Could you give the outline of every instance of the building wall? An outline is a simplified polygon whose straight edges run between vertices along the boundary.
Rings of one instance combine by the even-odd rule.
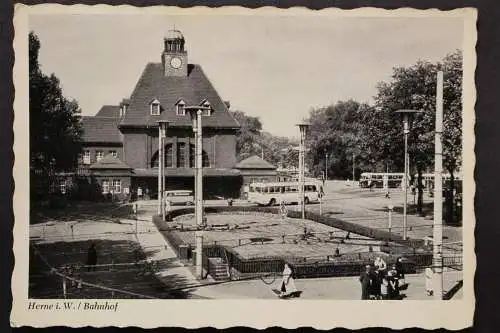
[[[103,185],[104,181],[108,181],[109,188],[108,193],[113,192],[113,195],[118,198],[123,198],[127,196],[130,192],[131,186],[131,176],[126,176],[122,174],[115,174],[111,171],[106,174],[106,172],[100,172],[99,175],[94,176],[95,180],[100,187],[101,191],[103,191]],[[112,189],[112,185],[115,180],[121,180],[121,189],[118,193]],[[104,196],[107,194],[103,192]],[[128,189],[128,194],[127,192]]]
[[[124,133],[124,162],[129,166],[133,168],[147,168],[148,164],[146,160],[147,152],[148,144],[147,146],[148,141],[147,134],[143,132],[138,132],[134,133]]]
[[[210,162],[210,167],[217,168],[232,168],[236,162],[236,137],[234,131],[220,130],[205,130],[203,134],[203,149],[206,153]],[[154,131],[129,133],[124,133],[124,143],[125,163],[134,168],[150,168],[152,159],[158,151],[158,130]],[[178,151],[177,153],[178,143],[184,143],[189,147],[190,144],[195,145],[195,140],[191,129],[176,129],[167,129],[167,137],[165,141],[166,145],[172,144],[173,150],[173,165],[177,165]],[[189,167],[189,160],[190,154],[189,149],[187,149],[184,167]]]

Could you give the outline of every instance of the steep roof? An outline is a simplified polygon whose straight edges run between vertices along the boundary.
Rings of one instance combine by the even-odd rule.
[[[276,167],[270,163],[266,161],[260,157],[256,155],[247,158],[241,161],[235,165],[235,168],[240,169],[276,169]]]
[[[188,65],[188,75],[184,77],[165,76],[162,63],[148,63],[145,68],[130,98],[130,107],[120,123],[121,126],[156,126],[158,120],[167,120],[172,127],[191,127],[192,125],[189,115],[176,115],[176,103],[182,99],[188,106],[201,105],[204,100],[208,100],[213,110],[211,116],[203,116],[202,127],[231,128],[240,128],[239,124],[230,114],[227,107],[210,82],[199,65]],[[150,115],[150,102],[157,99],[161,106],[161,116]]]
[[[119,112],[120,108],[119,106],[111,105],[105,105],[101,107],[101,108],[95,116],[96,117],[111,117],[118,118],[119,116]]]
[[[122,142],[122,136],[117,126],[120,118],[108,117],[82,117],[83,137],[83,142],[99,142],[114,143],[118,143]]]
[[[116,157],[115,157],[111,154],[106,154],[102,159],[95,163],[90,166],[90,169],[111,169],[118,170],[116,169],[127,170],[132,170],[132,168],[126,164]]]

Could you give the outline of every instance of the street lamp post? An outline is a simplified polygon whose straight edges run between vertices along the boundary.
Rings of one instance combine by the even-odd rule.
[[[355,154],[353,154],[352,172],[352,179],[354,185],[355,179]]]
[[[404,194],[403,217],[403,239],[406,240],[407,238],[407,208],[408,186],[409,159],[408,152],[408,135],[410,131],[409,128],[409,116],[413,114],[421,112],[421,111],[416,110],[403,109],[395,112],[403,115],[404,135],[404,175],[403,179],[404,185]]]
[[[165,189],[165,172],[164,141],[166,137],[166,133],[168,125],[168,121],[163,120],[159,120],[158,123],[159,132],[158,141],[158,215],[161,215],[165,221],[164,201],[163,197]]]
[[[304,197],[305,169],[305,140],[307,128],[310,126],[308,123],[301,123],[296,125],[299,127],[300,135],[299,160],[299,184],[300,192],[299,190],[300,199],[299,199],[301,207],[301,213],[302,219],[305,219],[305,202]]]
[[[442,153],[443,112],[443,72],[439,71],[437,75],[435,132],[435,170],[434,177],[435,181],[434,200],[434,211],[433,234],[433,249],[434,283],[434,297],[438,300],[442,300],[443,294],[443,269],[442,244],[443,240],[442,207],[442,162],[443,158]]]
[[[325,150],[325,181],[329,180],[328,179],[328,157],[329,155],[326,149]]]
[[[203,219],[203,182],[202,137],[202,113],[204,109],[209,109],[209,107],[198,106],[184,107],[188,111],[193,124],[193,131],[195,135],[195,148],[196,152],[195,165],[195,218],[198,229],[202,229],[204,224]],[[202,230],[197,230],[195,233],[196,255],[196,274],[199,279],[202,279],[202,260],[203,238],[203,234]]]

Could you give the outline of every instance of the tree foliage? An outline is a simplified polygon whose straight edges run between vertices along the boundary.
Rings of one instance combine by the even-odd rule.
[[[357,173],[364,166],[369,156],[363,151],[362,147],[366,145],[363,140],[368,138],[362,135],[364,128],[365,119],[371,112],[372,108],[366,104],[361,104],[353,100],[349,100],[325,107],[311,110],[307,121],[311,124],[307,136],[307,144],[310,148],[308,154],[308,163],[313,166],[311,170],[313,174],[318,176],[323,174],[327,166],[329,178],[351,178],[354,164]]]
[[[59,80],[53,73],[49,76],[42,73],[38,59],[40,47],[40,41],[32,31],[29,36],[29,66],[30,98],[29,102],[30,138],[30,156],[31,168],[38,176],[33,181],[46,181],[48,177],[62,171],[72,171],[77,164],[77,157],[81,150],[81,138],[82,130],[80,120],[80,111],[77,101],[64,98]]]
[[[262,130],[262,124],[259,118],[250,116],[241,111],[231,111],[234,118],[239,122],[241,127],[237,134],[237,159],[242,160],[253,155],[263,156],[265,160],[276,166],[280,165],[286,167],[297,166],[298,162],[298,151],[292,148],[298,144],[295,141],[285,137],[275,136]]]
[[[311,110],[309,117],[311,127],[309,135],[310,159],[318,176],[325,169],[324,165],[325,153],[329,153],[328,167],[329,175],[339,178],[347,178],[352,171],[348,170],[349,161],[352,155],[356,155],[357,165],[362,171],[382,172],[388,169],[392,172],[404,172],[404,148],[403,117],[394,111],[402,109],[421,110],[410,117],[410,132],[408,138],[408,152],[410,160],[410,175],[419,174],[419,211],[422,206],[421,174],[434,169],[436,90],[437,72],[441,70],[444,74],[443,101],[443,164],[447,172],[453,176],[460,168],[462,152],[462,53],[457,50],[444,58],[441,62],[435,63],[420,61],[410,67],[394,67],[390,81],[378,83],[374,107],[350,100],[342,102],[322,108]]]

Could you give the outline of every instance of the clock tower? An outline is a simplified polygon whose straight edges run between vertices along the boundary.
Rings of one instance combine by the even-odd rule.
[[[169,30],[166,35],[164,39],[164,50],[162,54],[162,60],[164,71],[165,76],[172,76],[183,77],[187,76],[187,70],[188,66],[187,59],[187,53],[184,49],[185,40],[181,32],[177,30]]]

